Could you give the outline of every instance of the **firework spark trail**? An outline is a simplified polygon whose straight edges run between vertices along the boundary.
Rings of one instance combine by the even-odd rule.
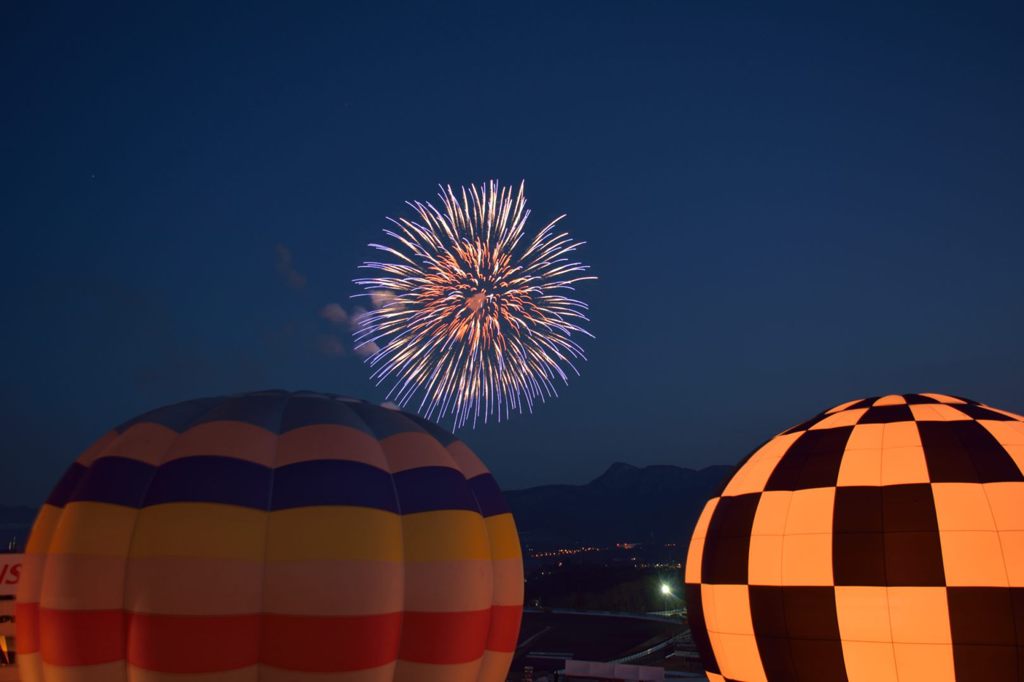
[[[566,232],[555,232],[562,215],[530,238],[525,228],[529,215],[522,183],[517,191],[493,181],[485,185],[463,187],[457,192],[450,186],[440,188],[441,209],[429,203],[408,202],[417,219],[389,219],[393,227],[383,231],[393,243],[369,245],[393,260],[366,262],[360,267],[377,271],[377,275],[355,280],[380,306],[360,317],[356,334],[357,347],[379,347],[368,359],[376,383],[392,383],[387,398],[404,407],[419,394],[419,411],[429,418],[452,418],[456,428],[494,415],[500,420],[557,394],[555,381],[568,382],[567,368],[578,375],[577,362],[586,358],[582,347],[572,338],[574,334],[590,335],[583,326],[588,305],[567,295],[578,282],[595,279],[571,254],[586,242],[575,242]]]

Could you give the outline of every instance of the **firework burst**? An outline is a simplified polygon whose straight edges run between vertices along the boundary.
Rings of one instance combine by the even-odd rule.
[[[557,394],[555,382],[568,383],[568,371],[578,374],[576,363],[586,358],[574,335],[590,335],[585,329],[587,304],[569,296],[578,282],[597,278],[585,274],[589,268],[573,259],[572,253],[583,244],[556,230],[562,215],[531,237],[526,230],[528,215],[523,183],[517,191],[493,181],[485,185],[440,189],[440,209],[429,203],[409,202],[416,218],[389,219],[394,228],[384,230],[392,244],[370,244],[390,257],[387,262],[368,261],[361,267],[376,271],[375,276],[355,280],[378,305],[357,319],[356,346],[374,349],[367,359],[377,383],[391,383],[388,399],[404,406],[418,398],[418,411],[428,418],[452,419],[456,428],[494,416],[500,420]]]

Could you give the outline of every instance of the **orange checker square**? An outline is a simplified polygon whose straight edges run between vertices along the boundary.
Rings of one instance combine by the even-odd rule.
[[[1024,471],[1024,445],[1007,444],[1002,446],[1005,451],[1010,455],[1019,470]]]
[[[969,421],[970,417],[958,410],[948,405],[938,404],[919,404],[910,406],[911,411],[915,421]]]
[[[867,411],[867,408],[858,408],[839,412],[832,414],[811,426],[809,430],[818,430],[855,425]]]
[[[994,521],[996,528],[1001,531],[1024,531],[1024,483],[1018,482],[997,482],[982,484]]]
[[[895,653],[891,642],[873,642],[848,640],[844,638],[842,642],[843,656],[848,682],[898,682]]]
[[[998,535],[1005,563],[1008,583],[1010,587],[1024,587],[1024,531],[1017,530],[1013,531],[999,531]]]
[[[884,486],[917,483],[928,483],[930,479],[924,449],[920,446],[885,447],[882,452],[881,471],[881,484]]]
[[[901,395],[887,395],[876,400],[873,404],[873,406],[902,405],[908,404],[905,397]]]
[[[953,648],[951,644],[922,644],[898,642],[894,641],[892,645],[896,661],[898,680],[920,680],[924,682],[956,682],[956,676],[953,658]]]
[[[939,529],[953,531],[995,531],[996,527],[986,490],[982,485],[974,483],[931,483]]]
[[[963,400],[947,395],[935,393],[921,393],[920,395],[936,400],[940,403],[947,404],[966,404]]]
[[[998,532],[992,531],[949,531],[940,529],[940,540],[947,586],[1007,587],[1008,583],[1005,565]]]
[[[782,535],[765,535],[759,536],[753,535],[750,539],[750,544],[748,562],[748,584],[753,585],[767,585],[782,586],[782,567],[783,545],[784,539]]]
[[[847,441],[845,450],[848,452],[852,450],[867,449],[882,449],[885,424],[872,423],[870,424],[857,424],[852,430]]]
[[[988,405],[983,405],[987,409],[1009,417],[1019,422],[1024,422],[1024,415],[1022,415],[1012,412],[998,408],[993,407]]]
[[[784,534],[789,513],[793,492],[789,491],[765,491],[760,497],[753,522],[751,532],[751,536],[776,535],[780,536]]]
[[[701,583],[701,570],[704,545],[706,541],[706,537],[698,537],[694,536],[691,540],[687,552],[687,556],[684,577],[686,583],[697,584]]]
[[[1002,446],[1013,445],[1024,445],[1024,422],[1008,421],[980,420],[978,421]]]
[[[928,644],[951,644],[952,640],[945,587],[918,587],[886,587],[889,610],[889,616],[893,642]]]
[[[785,534],[790,535],[831,532],[836,489],[833,487],[798,490],[793,492],[786,521]]]
[[[720,633],[709,634],[715,651],[728,651],[728,656],[721,664],[722,673],[730,680],[742,680],[746,682],[768,682],[761,660],[756,640],[753,634],[743,635]]]
[[[833,586],[832,551],[832,534],[819,534],[787,535],[783,538],[782,582],[783,586]]]
[[[887,588],[882,586],[835,586],[836,610],[840,633],[843,640],[850,640],[888,644],[892,639]]]
[[[912,447],[920,447],[922,444],[920,433],[915,422],[911,421],[904,422],[894,422],[884,424],[882,448],[886,450],[895,448]]]
[[[709,682],[726,682],[725,678],[721,675],[716,673],[708,672],[706,674]]]
[[[778,436],[767,443],[751,456],[747,462],[735,473],[723,491],[723,496],[732,496],[763,491],[767,482],[778,463],[793,443],[800,437],[801,432],[790,434],[785,434]]]
[[[863,449],[847,449],[841,462],[837,482],[837,487],[852,486],[881,486],[882,448],[865,448]]]
[[[856,404],[863,402],[862,399],[854,399],[840,404],[826,411],[825,414],[831,414],[845,410]]]
[[[709,631],[728,634],[753,635],[754,631],[752,621],[750,605],[749,590],[748,585],[702,585],[702,601],[710,594],[715,614],[713,618],[714,626],[708,625]]]
[[[710,499],[705,505],[698,519],[693,532],[693,537],[698,538],[702,538],[706,537],[707,532],[711,519],[718,504],[720,498],[715,497]]]

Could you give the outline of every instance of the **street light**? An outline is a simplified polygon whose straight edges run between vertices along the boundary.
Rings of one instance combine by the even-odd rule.
[[[661,592],[663,596],[663,611],[667,613],[668,611],[667,605],[668,599],[672,594],[671,587],[667,584],[661,582]]]

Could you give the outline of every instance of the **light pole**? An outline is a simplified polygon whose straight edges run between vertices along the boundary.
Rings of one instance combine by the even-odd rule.
[[[664,608],[663,611],[667,614],[668,611],[667,606],[667,602],[669,598],[672,594],[671,588],[668,584],[662,583],[661,586],[661,592],[663,596],[663,604]]]

